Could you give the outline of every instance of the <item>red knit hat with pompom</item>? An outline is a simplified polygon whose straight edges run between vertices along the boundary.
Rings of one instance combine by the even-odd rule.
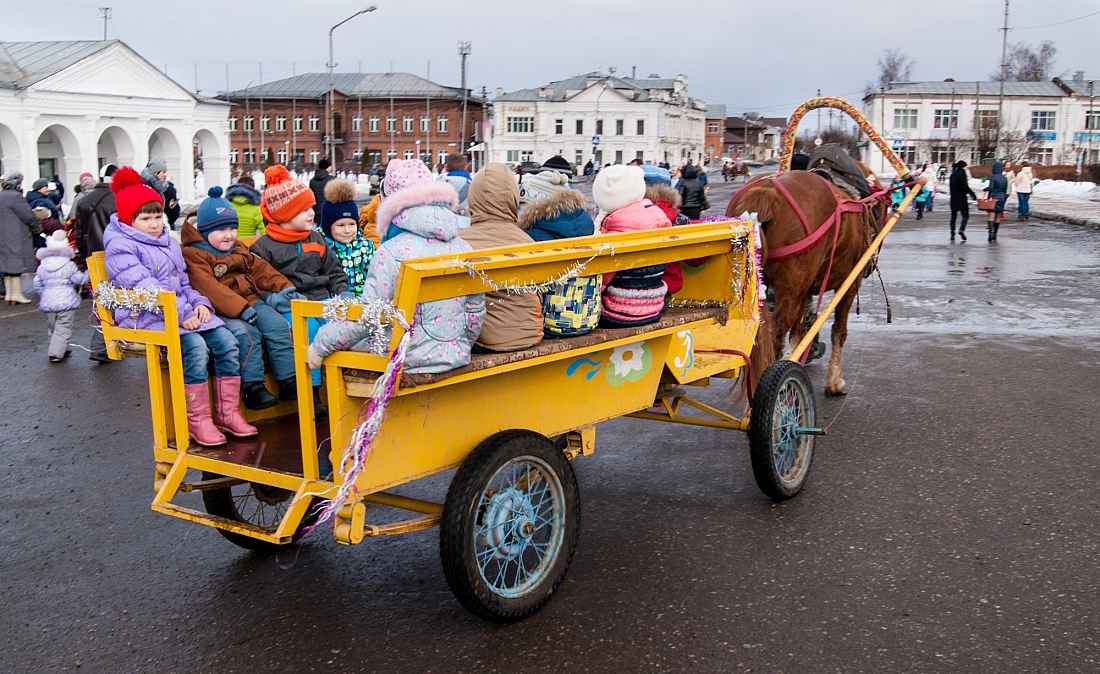
[[[284,165],[275,165],[265,170],[264,174],[266,185],[262,198],[261,207],[262,215],[267,221],[278,224],[285,224],[304,211],[316,205],[316,199],[312,191],[306,185],[292,177]]]
[[[153,202],[164,203],[160,193],[145,184],[139,173],[131,167],[123,167],[118,169],[112,178],[111,189],[114,193],[118,218],[120,222],[126,225],[132,225],[134,214],[145,204]]]

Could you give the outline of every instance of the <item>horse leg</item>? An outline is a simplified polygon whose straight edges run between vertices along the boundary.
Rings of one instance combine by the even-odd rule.
[[[796,293],[781,292],[777,290],[776,295],[776,303],[772,317],[775,340],[776,354],[786,354],[787,350],[784,343],[788,334],[796,330],[801,321],[803,297]],[[794,338],[792,333],[792,344]]]
[[[858,283],[851,288],[838,304],[834,314],[831,335],[832,350],[826,376],[825,391],[826,395],[846,395],[845,383],[841,376],[841,358],[848,331],[847,327],[849,312],[859,290]]]

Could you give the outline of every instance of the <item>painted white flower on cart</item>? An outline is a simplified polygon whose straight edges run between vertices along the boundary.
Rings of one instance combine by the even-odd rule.
[[[644,342],[639,342],[632,344],[616,347],[615,346],[609,359],[610,363],[606,371],[607,381],[615,386],[619,386],[628,381],[632,382],[637,381],[648,373],[652,364],[652,352]]]

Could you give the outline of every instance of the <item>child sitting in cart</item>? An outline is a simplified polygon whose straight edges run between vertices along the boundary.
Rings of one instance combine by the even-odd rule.
[[[352,297],[341,262],[324,241],[322,233],[314,230],[314,214],[315,198],[309,187],[293,178],[283,165],[275,165],[265,171],[266,188],[263,193],[261,210],[267,223],[266,233],[252,244],[250,251],[266,261],[293,284],[296,290],[310,300],[324,300],[339,296]],[[315,413],[319,419],[328,414],[320,398],[321,373],[316,368],[312,374]],[[313,338],[322,321],[310,319],[308,324],[309,338]],[[275,307],[289,319],[290,305]]]
[[[164,223],[162,198],[157,191],[147,186],[134,168],[122,167],[114,175],[111,187],[115,195],[117,212],[113,214],[103,236],[105,269],[112,283],[121,288],[175,292],[180,331],[189,436],[202,446],[217,446],[226,442],[223,431],[238,438],[256,436],[257,430],[245,421],[239,410],[240,372],[237,342],[221,320],[213,315],[211,302],[191,287],[180,245],[170,236]],[[115,308],[114,317],[117,327],[144,330],[165,330],[165,323],[162,314],[134,308]],[[208,386],[208,363],[212,354],[214,363],[215,403],[212,419]]]
[[[324,189],[325,200],[321,206],[320,227],[327,244],[340,261],[348,280],[349,291],[356,295],[361,294],[375,249],[374,242],[361,235],[359,224],[359,211],[355,199],[357,193],[355,185],[347,180],[335,179],[328,182]]]
[[[599,211],[595,222],[598,231],[608,233],[634,231],[671,227],[671,222],[662,210],[645,197],[646,187],[643,170],[636,166],[615,165],[601,170],[593,184],[593,195]],[[668,287],[663,279],[666,265],[654,265],[635,269],[604,274],[600,327],[621,328],[647,325],[658,321],[669,303]]]
[[[458,236],[463,219],[452,211],[458,204],[458,195],[449,183],[435,181],[422,160],[390,160],[382,188],[384,196],[377,213],[378,231],[385,233],[371,265],[362,296],[367,299],[392,301],[402,260],[470,251],[471,247]],[[472,346],[479,334],[485,312],[484,294],[471,295],[418,304],[412,319],[413,326],[403,371],[411,374],[445,372],[469,363]],[[339,350],[367,351],[370,328],[357,322],[341,321],[326,324],[319,329],[308,351],[310,368],[319,368],[323,358]]]
[[[241,363],[242,395],[247,409],[260,410],[276,406],[279,400],[266,389],[262,343],[279,386],[279,398],[286,400],[296,399],[296,383],[291,325],[276,309],[288,306],[291,299],[300,298],[290,281],[264,260],[252,254],[244,243],[238,240],[238,214],[230,201],[223,199],[221,187],[212,187],[196,212],[196,224],[185,223],[181,231],[183,252],[192,286],[210,300],[218,318],[222,319],[237,341]]]

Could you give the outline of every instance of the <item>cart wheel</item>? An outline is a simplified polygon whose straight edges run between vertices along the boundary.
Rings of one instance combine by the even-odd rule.
[[[245,483],[240,485],[203,491],[202,495],[206,510],[209,514],[240,522],[258,526],[273,532],[289,508],[294,495],[292,491],[255,483]],[[290,544],[274,544],[222,529],[216,530],[227,540],[243,548],[262,553],[272,553],[287,549],[297,541],[305,528],[315,522],[319,513],[312,500],[306,515],[298,527]],[[218,474],[203,472],[203,480],[223,477]]]
[[[772,365],[763,373],[755,392],[748,433],[752,468],[757,484],[764,494],[775,500],[784,500],[796,496],[804,486],[812,462],[815,436],[805,431],[815,430],[816,414],[812,385],[804,370],[798,363],[784,360]]]
[[[580,527],[580,497],[575,475],[567,458],[548,438],[530,431],[512,430],[496,434],[481,443],[462,464],[453,479],[443,509],[440,534],[440,548],[443,570],[453,594],[466,609],[485,620],[504,623],[516,621],[539,609],[563,581],[575,549]]]

